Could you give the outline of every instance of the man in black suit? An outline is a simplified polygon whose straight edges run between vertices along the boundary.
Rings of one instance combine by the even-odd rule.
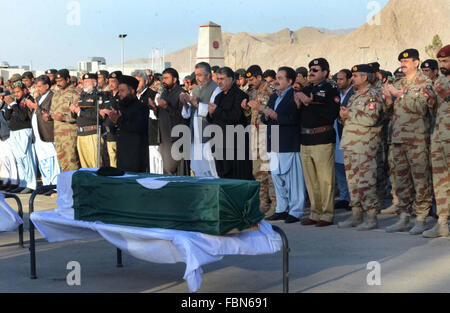
[[[267,130],[267,149],[270,159],[270,168],[275,188],[277,201],[276,213],[267,219],[272,221],[279,220],[284,220],[287,224],[299,222],[300,218],[303,214],[305,199],[305,185],[300,154],[301,137],[300,118],[300,111],[295,103],[293,86],[297,76],[294,70],[288,67],[281,67],[276,76],[275,87],[277,92],[272,95],[261,119],[264,124],[268,125]]]
[[[223,91],[215,97],[214,103],[209,104],[207,120],[210,124],[219,126],[222,130],[223,142],[216,142],[214,155],[217,173],[220,178],[238,179],[245,180],[254,180],[252,168],[252,162],[250,159],[250,142],[249,133],[238,131],[244,129],[249,125],[249,121],[245,114],[241,104],[244,99],[248,99],[248,95],[244,92],[236,85],[233,71],[227,67],[222,67],[217,72],[217,77],[219,88]],[[227,128],[231,130],[233,127],[237,131],[232,133],[227,133]],[[243,145],[238,146],[240,140],[237,139],[242,139]],[[220,143],[223,147],[217,147]]]
[[[138,82],[134,77],[123,75],[119,80],[119,95],[120,99],[119,106],[119,110],[113,109],[107,114],[117,128],[117,166],[125,171],[136,172],[148,172],[148,124],[149,108],[138,100],[136,96],[136,90],[138,86]]]

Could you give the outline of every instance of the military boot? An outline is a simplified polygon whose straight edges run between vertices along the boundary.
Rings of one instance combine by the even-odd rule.
[[[363,221],[363,212],[361,207],[353,207],[352,210],[352,216],[347,220],[338,224],[338,228],[349,228],[356,227],[362,223]]]
[[[376,209],[372,209],[366,212],[366,219],[364,223],[358,226],[357,229],[359,231],[366,231],[378,228],[377,214],[377,210]]]
[[[416,219],[415,226],[411,229],[409,233],[412,235],[419,235],[423,233],[426,229],[426,221],[425,217],[417,217]]]
[[[381,214],[385,215],[396,214],[398,213],[398,209],[397,207],[398,203],[398,199],[395,193],[393,193],[393,198],[392,205],[385,209],[380,212]]]
[[[409,231],[410,227],[409,225],[410,217],[408,213],[401,213],[399,221],[395,224],[386,228],[386,232],[390,233],[399,232],[404,232]]]
[[[424,232],[423,231],[423,235],[425,238],[429,238],[448,237],[449,235],[449,229],[448,222],[447,218],[441,218],[441,216],[435,226],[431,229]]]

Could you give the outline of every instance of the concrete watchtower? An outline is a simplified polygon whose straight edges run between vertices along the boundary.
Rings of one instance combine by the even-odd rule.
[[[215,66],[224,67],[224,57],[222,35],[221,26],[216,24],[212,22],[209,22],[205,25],[200,26],[197,53],[197,62],[208,62],[211,66]]]

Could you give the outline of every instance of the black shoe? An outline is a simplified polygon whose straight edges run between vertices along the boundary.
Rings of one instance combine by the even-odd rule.
[[[284,213],[276,213],[270,217],[265,220],[272,221],[284,220],[290,215],[286,212],[282,212]]]
[[[349,210],[350,206],[349,208],[349,202],[345,200],[341,200],[335,203],[335,210],[342,209]]]
[[[300,222],[300,219],[293,217],[295,216],[290,215],[285,219],[285,223],[287,224],[291,224],[295,223]]]
[[[20,193],[19,191],[19,194],[30,194],[34,192],[34,190],[29,188],[27,188],[23,189]]]
[[[56,193],[56,190],[49,190],[51,191],[48,191],[42,195],[46,196],[51,196],[51,195]]]
[[[20,187],[18,187],[9,191],[11,193],[19,193],[25,189],[26,188]]]

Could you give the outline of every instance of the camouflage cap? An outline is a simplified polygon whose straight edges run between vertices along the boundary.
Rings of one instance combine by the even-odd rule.
[[[23,80],[22,79],[22,76],[19,74],[13,74],[9,80],[13,83],[19,81]]]

